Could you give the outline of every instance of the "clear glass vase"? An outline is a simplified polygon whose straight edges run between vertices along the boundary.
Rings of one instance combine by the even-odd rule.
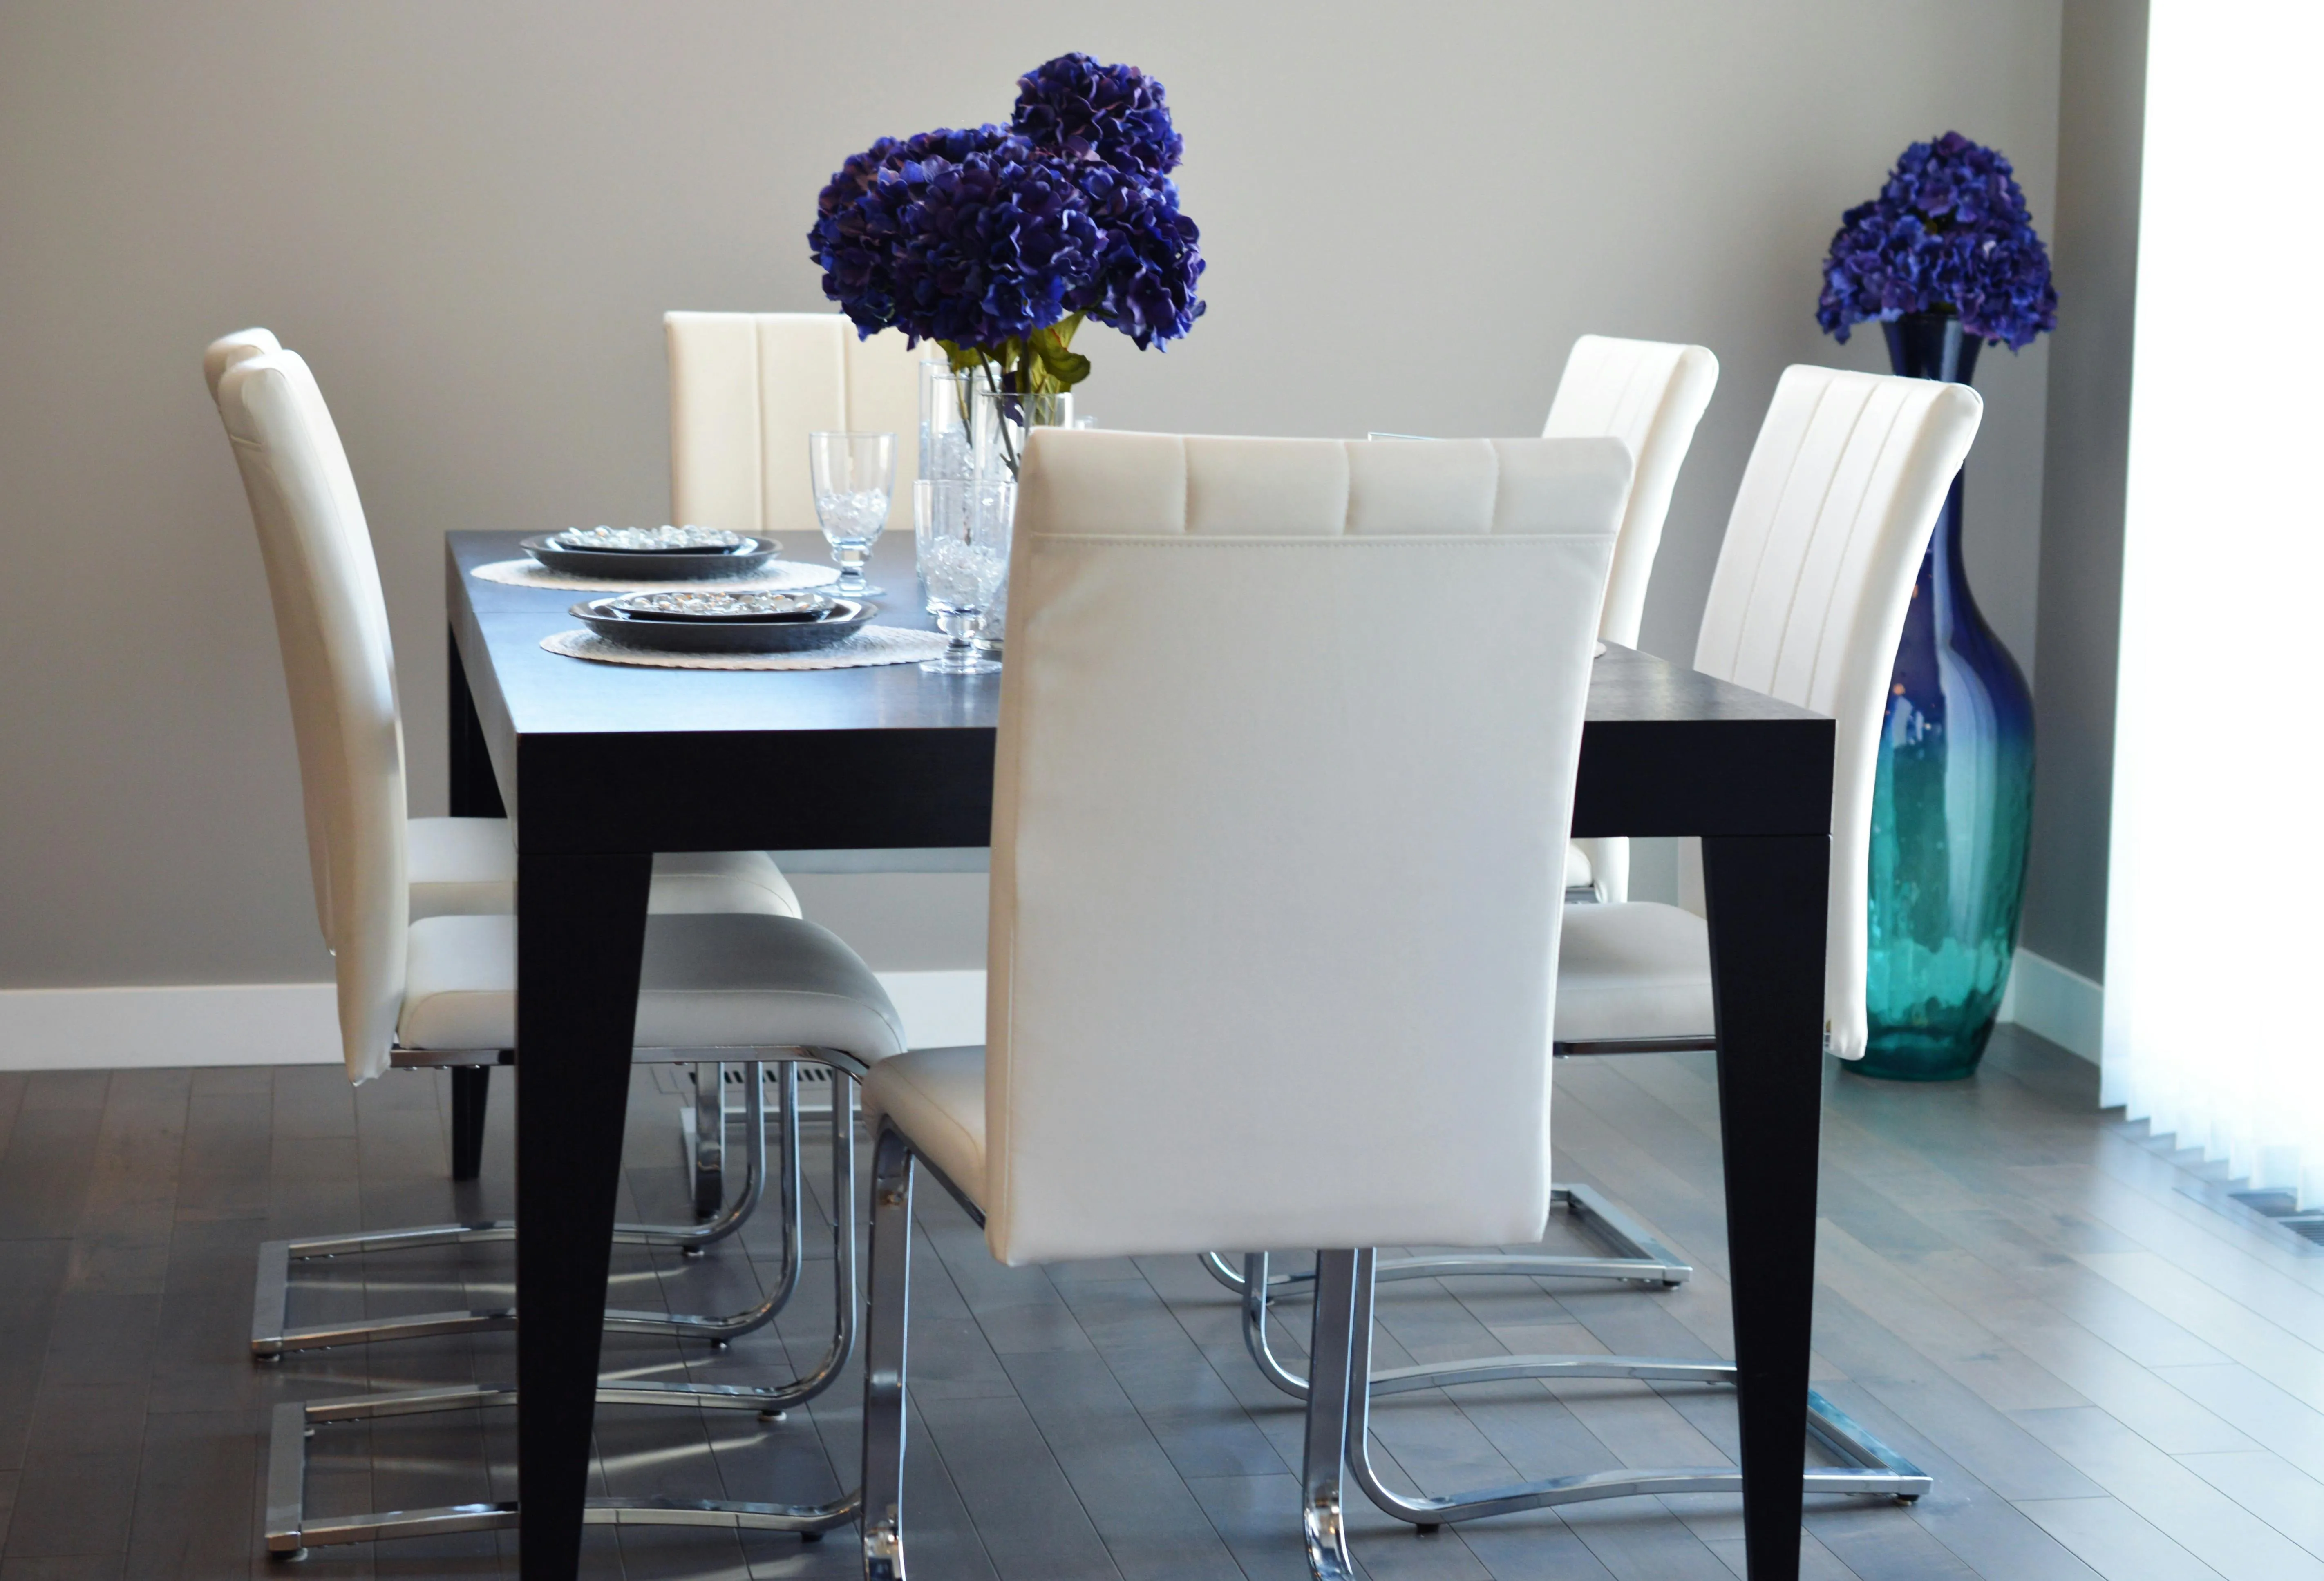
[[[1877,759],[1868,867],[1868,1053],[1851,1068],[1862,1075],[1907,1080],[1944,1080],[1971,1075],[1983,1055],[2008,980],[2022,908],[2034,774],[2034,723],[2031,694],[2016,665],[1981,616],[1969,587],[1961,548],[1962,483],[1954,479],[1918,575],[1894,667]],[[1969,382],[1979,345],[1951,315],[1915,314],[1885,326],[1896,373]]]
[[[968,391],[968,423],[976,475],[1016,482],[1030,431],[1038,427],[1073,427],[1074,400],[1071,392],[1022,394],[1002,388],[981,368],[963,376]]]
[[[1074,398],[1069,391],[1027,395],[1008,391],[991,373],[991,364],[961,375],[968,393],[967,419],[973,474],[988,483],[1007,483],[1013,509],[1014,487],[1030,431],[1038,427],[1074,427]],[[979,647],[995,657],[1003,651],[1007,613],[1007,588],[1004,583],[991,609],[985,615]]]

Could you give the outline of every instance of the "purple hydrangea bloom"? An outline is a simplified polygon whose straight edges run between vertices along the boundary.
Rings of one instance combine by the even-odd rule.
[[[990,155],[1009,140],[1001,129],[990,124],[972,129],[939,129],[906,139],[881,138],[865,152],[850,156],[819,195],[817,221],[808,234],[813,253],[825,271],[823,287],[826,296],[840,303],[863,336],[901,321],[899,317],[899,270],[907,234],[906,210],[914,197],[914,170],[923,188],[934,176],[975,155]],[[916,342],[930,332],[906,330]]]
[[[1179,164],[1184,142],[1173,125],[1162,85],[1132,65],[1102,65],[1088,54],[1076,52],[1054,59],[1021,78],[1010,129],[1038,145],[1076,160],[1095,159],[1150,183]]]
[[[2045,248],[2034,228],[2007,158],[1950,131],[1933,142],[1915,142],[1903,153],[1877,199],[1847,211],[1831,245],[1817,315],[1821,326],[1844,344],[1855,322],[1950,308],[1959,315],[1965,332],[2019,349],[2055,326],[2057,300]]]
[[[1104,66],[1078,54],[1053,60],[1023,78],[1013,126],[937,131],[901,140],[884,138],[846,161],[821,193],[809,247],[824,271],[824,289],[865,336],[894,326],[915,344],[925,338],[989,352],[1080,314],[1122,330],[1142,349],[1185,335],[1204,310],[1194,286],[1204,269],[1194,223],[1179,211],[1176,189],[1165,172],[1178,161],[1182,142],[1171,125],[1160,85],[1130,66]]]
[[[1205,264],[1198,249],[1199,231],[1194,221],[1180,211],[1175,185],[1165,179],[1143,187],[1106,165],[1084,169],[1079,185],[1102,233],[1095,275],[1074,302],[1074,308],[1130,336],[1139,349],[1186,335],[1206,307],[1194,293]]]

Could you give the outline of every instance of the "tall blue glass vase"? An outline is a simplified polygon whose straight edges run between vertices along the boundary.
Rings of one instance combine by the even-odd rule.
[[[1894,666],[1877,763],[1869,862],[1868,1052],[1853,1068],[1866,1077],[1941,1081],[1971,1075],[1985,1052],[2008,979],[2022,909],[2034,769],[2033,703],[2021,671],[1980,615],[1967,582],[1961,544],[1962,483],[1955,478],[1918,575]],[[1901,375],[1970,383],[1979,345],[1951,314],[1919,313],[1885,324],[1894,372]]]

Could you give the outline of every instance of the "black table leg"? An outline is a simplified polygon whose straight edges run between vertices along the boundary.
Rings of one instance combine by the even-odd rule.
[[[492,1066],[456,1066],[450,1071],[452,1106],[451,1175],[455,1181],[470,1181],[479,1178]]]
[[[447,634],[447,672],[448,813],[456,817],[505,817],[507,813],[490,758],[487,742],[476,712],[456,641]]]
[[[1828,836],[1712,838],[1702,841],[1719,1042],[1718,1067],[1744,1487],[1747,1573],[1753,1581],[1795,1581],[1798,1576],[1816,1227],[1830,850]]]
[[[529,1581],[568,1581],[576,1574],[627,1098],[651,855],[554,856],[521,853],[519,864],[518,1032],[516,1191],[521,1574]]]
[[[473,702],[456,639],[447,634],[447,812],[454,817],[505,817],[505,810]],[[452,1070],[452,1179],[457,1182],[478,1179],[491,1077],[490,1066],[458,1067]]]

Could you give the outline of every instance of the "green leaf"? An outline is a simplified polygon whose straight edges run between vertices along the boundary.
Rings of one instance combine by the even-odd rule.
[[[1070,338],[1082,321],[1082,315],[1075,314],[1056,325],[1028,336],[1028,350],[1038,363],[1038,386],[1060,391],[1068,391],[1089,376],[1093,367],[1089,358],[1069,351]]]
[[[945,353],[948,364],[955,374],[973,366],[982,360],[982,353],[976,348],[962,346],[956,343],[940,339],[937,344]]]

